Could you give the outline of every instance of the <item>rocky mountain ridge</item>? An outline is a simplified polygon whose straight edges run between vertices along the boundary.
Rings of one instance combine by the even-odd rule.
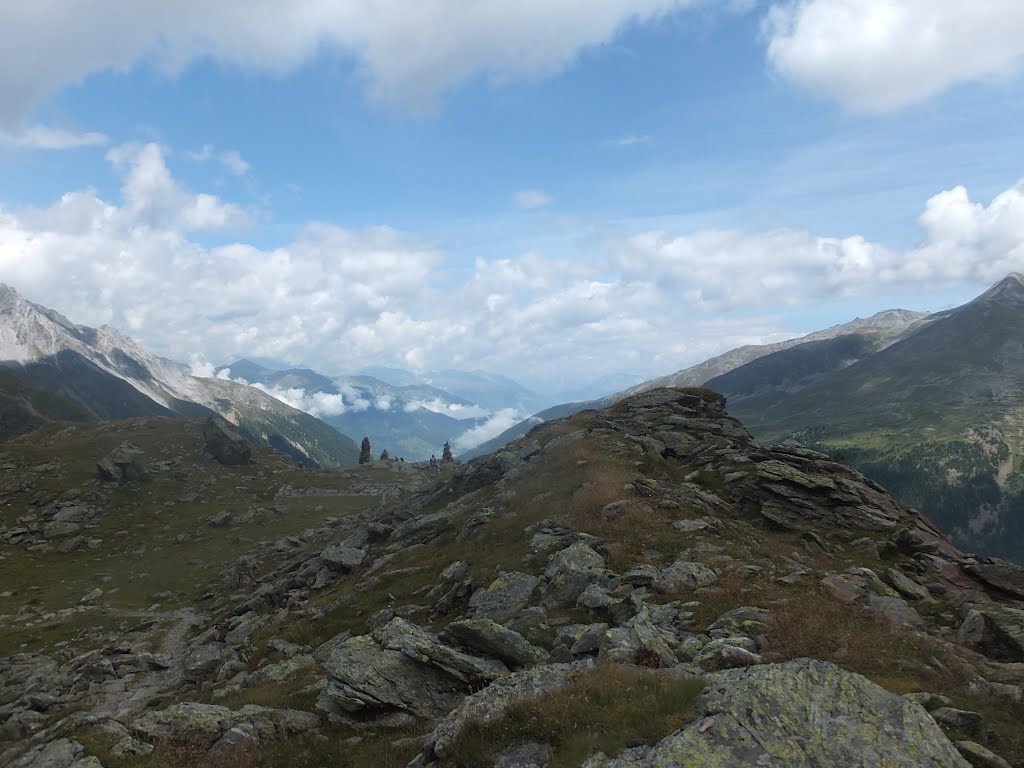
[[[879,312],[867,318],[856,318],[852,321],[781,342],[762,345],[745,345],[716,356],[693,366],[592,399],[559,404],[536,413],[493,438],[464,453],[463,458],[472,458],[500,449],[508,443],[521,437],[538,423],[563,417],[587,409],[604,408],[625,397],[663,387],[703,386],[710,380],[777,352],[795,348],[808,344],[855,336],[861,348],[860,357],[885,348],[931,321],[931,314],[900,309],[892,309]]]
[[[155,415],[193,416],[217,412],[243,430],[252,439],[272,445],[309,464],[333,466],[355,463],[358,451],[352,440],[306,413],[290,407],[263,392],[239,383],[191,376],[186,366],[151,354],[127,336],[108,326],[97,329],[76,325],[57,312],[25,300],[12,288],[0,283],[0,439],[25,433],[51,420],[110,419]]]
[[[137,609],[124,631],[91,624],[83,634],[0,659],[3,760],[20,768],[45,761],[74,768],[181,765],[583,766],[600,767],[757,765],[986,766],[1024,765],[1024,568],[959,552],[925,517],[897,503],[878,485],[827,456],[794,446],[763,447],[725,410],[723,398],[708,390],[661,389],[627,398],[613,407],[543,424],[505,450],[434,475],[429,468],[377,466],[337,473],[300,471],[259,450],[251,467],[208,466],[186,438],[156,464],[179,468],[180,518],[197,503],[205,516],[219,498],[273,498],[286,512],[267,511],[266,526],[300,513],[295,532],[246,550],[245,523],[204,523],[192,545],[231,539],[240,554],[213,569],[195,604]],[[63,456],[57,431],[12,447],[7,499],[21,498],[27,481],[37,509],[61,509],[94,492]],[[40,558],[86,564],[88,554],[32,551],[13,543],[3,549],[0,567],[26,568]],[[32,604],[21,591],[4,599],[23,605],[5,619],[31,633],[57,605]],[[67,615],[118,615],[119,593],[102,593]],[[95,487],[111,500],[84,499],[97,507],[146,492],[146,482],[130,481],[116,488]],[[150,427],[126,423],[108,440],[136,439]],[[353,507],[340,502],[357,487],[369,495]],[[174,489],[173,475],[159,475],[151,490]]]
[[[960,545],[1024,562],[1024,481],[1020,465],[1024,411],[1020,383],[1024,377],[1024,353],[1019,342],[1024,329],[1024,277],[1013,273],[967,304],[935,315],[885,349],[841,357],[837,338],[831,348],[803,346],[769,355],[706,383],[729,398],[732,410],[759,436],[768,440],[795,439],[826,452],[841,452],[850,462],[888,487],[897,497],[924,510]]]

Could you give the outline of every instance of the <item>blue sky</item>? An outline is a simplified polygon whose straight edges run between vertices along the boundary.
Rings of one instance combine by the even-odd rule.
[[[1024,6],[991,0],[780,0],[776,2],[572,0],[525,2],[426,0],[413,11],[401,2],[276,3],[158,4],[111,1],[90,14],[56,0],[35,9],[1,0],[0,70],[0,279],[82,323],[116,325],[160,353],[201,366],[243,355],[270,357],[335,373],[371,365],[483,368],[549,391],[618,371],[659,376],[743,343],[776,340],[895,306],[937,310],[966,300],[1012,269],[1024,269],[1024,79]]]

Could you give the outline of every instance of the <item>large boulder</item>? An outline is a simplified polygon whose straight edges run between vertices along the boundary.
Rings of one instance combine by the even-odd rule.
[[[248,442],[223,419],[216,416],[210,416],[203,425],[203,437],[205,451],[217,461],[225,465],[248,465],[251,461],[251,447]]]
[[[922,707],[883,689],[860,676],[826,662],[800,658],[786,663],[730,670],[709,676],[704,694],[695,702],[695,722],[651,747],[633,748],[615,759],[599,754],[584,763],[585,768],[652,768],[676,765],[692,768],[719,768],[723,766],[758,766],[762,768],[821,768],[836,766],[847,768],[970,768],[968,764]]]
[[[322,561],[332,570],[346,573],[361,565],[365,561],[367,554],[365,550],[341,543],[328,546],[319,554]]]
[[[99,760],[95,757],[85,755],[85,749],[79,742],[65,738],[61,738],[49,743],[32,748],[11,764],[9,768],[104,768]]]
[[[235,727],[246,724],[259,741],[270,741],[314,730],[319,726],[319,718],[314,714],[298,710],[276,709],[254,705],[247,705],[238,710],[216,705],[190,702],[171,705],[165,709],[148,712],[133,722],[131,728],[134,733],[148,741],[157,740],[183,741],[209,748]]]
[[[143,451],[130,443],[125,442],[97,463],[97,473],[101,480],[111,482],[123,483],[142,479],[146,472],[146,459]]]
[[[477,657],[450,647],[428,631],[402,618],[395,618],[383,626],[373,631],[373,636],[383,649],[400,651],[412,659],[432,665],[465,684],[476,685],[488,683],[509,673],[508,668],[499,661]]]
[[[513,667],[529,666],[538,663],[547,657],[546,652],[532,644],[518,632],[507,628],[489,619],[468,619],[450,623],[441,637],[452,640],[487,656],[498,659]]]
[[[449,712],[461,698],[462,683],[439,668],[416,661],[400,650],[384,649],[370,636],[357,636],[338,644],[331,653],[325,665],[327,684],[320,694],[317,709],[333,720],[343,720],[357,713],[361,718],[403,713],[420,718],[435,718]]]
[[[519,702],[535,698],[561,690],[570,684],[574,674],[589,667],[593,662],[577,662],[573,664],[555,664],[536,667],[499,680],[466,698],[441,721],[425,741],[423,753],[409,765],[427,765],[447,754],[453,742],[467,725],[474,722],[485,722],[501,718],[509,708]]]
[[[1007,662],[1024,662],[1024,610],[1015,607],[992,604],[984,607],[979,606],[969,611],[958,632],[958,642],[982,654],[998,661]]]
[[[536,577],[525,573],[512,571],[500,574],[486,589],[478,590],[472,594],[469,603],[474,618],[488,618],[499,623],[504,623],[516,617],[530,602],[532,596],[540,581]]]
[[[582,593],[593,583],[605,583],[608,579],[604,558],[584,542],[577,542],[553,555],[544,573],[548,581],[545,590],[544,604],[554,607],[573,607]]]
[[[996,558],[983,558],[974,563],[969,563],[964,566],[965,570],[988,585],[1011,595],[1019,599],[1024,599],[1024,567]]]

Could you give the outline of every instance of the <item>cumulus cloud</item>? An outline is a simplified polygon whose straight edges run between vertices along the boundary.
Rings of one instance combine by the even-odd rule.
[[[524,209],[532,209],[544,207],[548,205],[552,202],[552,198],[542,190],[538,189],[524,189],[517,192],[515,196],[515,200],[518,207]]]
[[[468,430],[456,438],[452,443],[457,452],[467,451],[493,438],[522,421],[525,415],[512,408],[506,408],[496,412],[482,424]]]
[[[122,183],[121,200],[107,200],[91,189],[68,192],[48,208],[16,211],[0,208],[0,278],[33,300],[54,307],[78,322],[122,328],[159,354],[191,362],[196,373],[211,374],[207,361],[259,355],[329,371],[354,370],[370,365],[395,365],[426,370],[456,365],[506,373],[537,387],[559,387],[617,370],[664,373],[741,344],[777,339],[779,306],[820,304],[840,298],[974,283],[980,286],[1024,266],[1024,184],[1011,187],[988,202],[974,200],[962,186],[939,192],[921,206],[919,246],[901,251],[856,235],[833,238],[797,229],[657,231],[608,236],[583,259],[551,258],[538,251],[466,264],[409,234],[385,227],[357,231],[311,222],[286,243],[264,248],[239,240],[216,245],[203,244],[192,232],[227,224],[245,214],[231,202],[186,189],[171,173],[172,156],[156,145],[113,148],[109,158]],[[340,400],[287,390],[281,394],[310,412],[328,413],[333,407],[393,409],[394,403],[342,391]],[[420,405],[460,418],[483,417],[486,413],[426,402]]]
[[[205,56],[248,71],[277,74],[292,72],[316,54],[331,51],[356,60],[373,98],[416,108],[430,107],[444,91],[479,73],[496,82],[549,75],[570,64],[581,48],[603,44],[629,23],[640,23],[692,5],[695,0],[532,0],[512,4],[499,0],[479,0],[470,4],[457,0],[380,0],[370,3],[353,0],[326,3],[315,0],[221,0],[214,4],[192,0],[170,3],[141,3],[136,0],[108,0],[102,3],[70,3],[42,0],[6,14],[0,29],[0,125],[15,127],[42,97],[101,70],[128,71],[143,61],[172,76]]]
[[[767,56],[772,67],[782,76],[857,110],[882,111],[921,101],[957,83],[1002,76],[1019,71],[1024,55],[1024,3],[1011,0],[789,0],[773,6],[764,22],[768,40]]]
[[[124,217],[131,223],[144,222],[152,226],[183,231],[219,229],[244,226],[247,216],[238,206],[224,202],[215,196],[203,193],[195,194],[183,188],[172,176],[165,162],[165,151],[159,144],[149,143],[144,145],[129,144],[116,147],[108,151],[107,158],[123,176]]]

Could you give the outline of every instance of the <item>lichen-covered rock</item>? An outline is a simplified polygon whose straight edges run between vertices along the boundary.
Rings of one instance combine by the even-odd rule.
[[[959,629],[957,638],[958,642],[982,654],[998,661],[1007,662],[1024,662],[1024,610],[1010,606],[988,605],[970,610]]]
[[[756,639],[764,635],[768,630],[771,619],[771,613],[765,609],[749,606],[741,606],[720,615],[707,629],[707,633],[713,637],[728,637],[741,635]]]
[[[830,768],[969,768],[966,761],[922,708],[875,685],[864,678],[826,662],[800,659],[785,663],[721,672],[708,678],[707,687],[695,705],[695,722],[651,748],[632,749],[618,759],[598,755],[585,762],[585,768],[663,768],[671,765],[692,768],[723,768],[735,766]]]
[[[763,658],[754,652],[756,648],[752,648],[753,642],[744,637],[714,639],[702,647],[693,657],[693,663],[709,673],[728,669],[747,667],[763,663]]]
[[[117,448],[97,463],[97,473],[102,480],[112,482],[123,483],[142,479],[146,473],[146,458],[143,450],[125,441]]]
[[[486,722],[501,718],[510,707],[519,702],[561,690],[570,684],[574,674],[590,667],[591,662],[578,662],[570,664],[557,664],[537,666],[498,680],[463,700],[458,707],[449,713],[426,739],[422,755],[411,764],[427,764],[446,755],[452,743],[466,725],[471,722]]]
[[[185,657],[183,675],[184,679],[190,682],[201,682],[212,677],[215,672],[225,663],[234,657],[234,653],[222,642],[217,641],[194,646],[189,649]]]
[[[958,741],[954,744],[961,754],[973,768],[1012,768],[1009,763],[985,747],[972,741]]]
[[[660,570],[653,584],[655,590],[662,593],[668,593],[691,592],[698,588],[709,586],[717,581],[718,577],[715,571],[700,563],[688,561],[682,558],[678,558],[668,566]]]
[[[952,730],[976,737],[984,736],[984,724],[982,715],[976,712],[963,710],[948,706],[932,709],[930,713],[934,720],[945,730]]]
[[[544,603],[549,606],[562,607],[573,607],[582,593],[592,584],[607,581],[604,558],[585,543],[578,542],[554,554],[543,574],[548,582],[545,588]]]
[[[222,418],[217,416],[210,416],[203,425],[202,433],[206,452],[223,465],[248,465],[251,461],[251,445]]]
[[[316,660],[310,655],[300,654],[284,660],[261,667],[247,676],[244,687],[251,687],[260,685],[281,683],[293,676],[316,667]]]
[[[434,666],[465,684],[474,685],[490,682],[509,673],[508,668],[499,661],[477,657],[455,649],[440,641],[438,637],[402,618],[394,618],[385,625],[374,630],[372,635],[383,649],[400,651],[412,659]]]
[[[595,623],[593,624],[576,624],[560,627],[556,634],[556,646],[561,646],[568,650],[573,656],[592,654],[598,652],[601,647],[605,634],[609,630],[609,625],[605,623]]]
[[[924,620],[909,603],[898,597],[886,597],[874,595],[869,595],[866,607],[882,621],[895,628],[907,627],[914,628],[924,628],[926,624]]]
[[[176,741],[185,741],[209,748],[232,728],[244,723],[249,723],[261,739],[269,741],[313,730],[319,726],[319,718],[312,713],[296,710],[285,710],[249,705],[235,711],[223,706],[190,702],[174,704],[164,709],[146,713],[132,723],[131,728],[138,735],[147,740],[158,739]]]
[[[329,546],[320,553],[320,559],[330,568],[337,571],[348,572],[361,565],[365,561],[367,554],[365,550],[349,546],[343,543]]]
[[[528,666],[539,663],[547,657],[547,653],[533,645],[519,633],[503,626],[489,619],[469,619],[454,622],[448,625],[442,636],[491,657],[496,658],[514,667]]]
[[[539,583],[539,579],[529,574],[514,571],[503,573],[493,580],[487,588],[478,590],[472,594],[469,603],[474,618],[488,618],[498,623],[505,623],[515,618],[529,603],[534,591]]]
[[[61,738],[47,744],[32,748],[11,764],[9,768],[103,768],[102,764],[96,757],[86,756],[84,747],[76,741],[65,738]]]
[[[907,577],[902,571],[894,568],[889,568],[881,578],[891,587],[899,593],[902,597],[913,600],[924,600],[929,598],[929,593],[927,589],[921,585]]]
[[[333,649],[325,665],[328,683],[320,694],[317,709],[334,719],[357,713],[364,715],[384,715],[394,712],[407,713],[418,718],[434,718],[449,712],[458,702],[465,686],[458,680],[437,667],[415,661],[400,650],[384,649],[370,636],[357,636],[342,642]]]

